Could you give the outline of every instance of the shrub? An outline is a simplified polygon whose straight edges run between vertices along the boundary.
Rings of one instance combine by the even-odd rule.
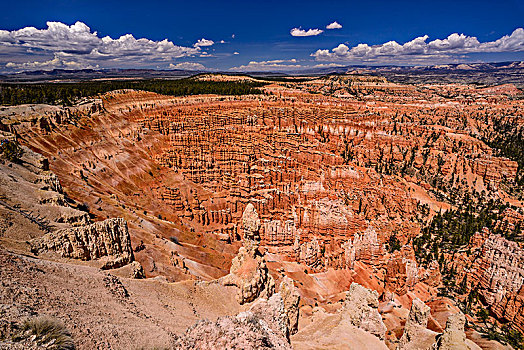
[[[388,243],[387,246],[389,253],[392,253],[397,250],[400,250],[401,246],[401,244],[396,235],[394,234],[392,235],[391,235],[387,243]]]
[[[18,162],[24,153],[22,149],[17,142],[5,139],[1,141],[0,145],[0,149],[3,157],[10,161],[14,162]]]
[[[48,317],[35,317],[37,318],[30,319],[24,322],[21,329],[21,334],[17,337],[19,340],[28,338],[34,336],[34,341],[41,345],[47,345],[46,348],[56,350],[74,350],[75,347],[73,339],[70,333],[60,321],[56,319]]]
[[[510,325],[504,325],[502,328],[502,332],[506,341],[515,349],[524,349],[524,345],[523,338],[522,334],[518,331],[514,329],[511,328]]]
[[[81,211],[88,212],[89,212],[89,205],[86,203],[80,203],[82,204],[77,204],[77,209]]]

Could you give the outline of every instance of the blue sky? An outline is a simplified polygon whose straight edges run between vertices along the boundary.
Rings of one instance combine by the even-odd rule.
[[[481,61],[524,60],[524,14],[524,1],[511,0],[489,1],[265,1],[134,1],[61,1],[2,1],[0,20],[0,71],[11,71],[60,68],[100,68],[115,67],[138,68],[202,68],[226,70],[290,70],[321,65],[372,64],[405,64],[410,65]],[[338,25],[329,30],[325,27],[336,21]],[[147,42],[135,40],[146,37]]]

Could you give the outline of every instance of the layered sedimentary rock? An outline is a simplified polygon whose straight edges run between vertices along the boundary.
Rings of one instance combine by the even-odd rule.
[[[18,250],[23,248],[23,252],[27,253],[30,248],[28,242],[43,235],[73,226],[85,225],[90,223],[89,214],[76,202],[67,196],[62,187],[57,175],[49,170],[48,159],[24,146],[20,146],[16,135],[6,132],[0,132],[0,137],[4,140],[8,140],[19,146],[20,152],[17,159],[6,159],[0,155],[0,238],[7,247],[14,248]]]
[[[297,289],[294,285],[292,279],[286,276],[282,280],[279,287],[278,293],[282,297],[284,305],[284,309],[287,316],[288,322],[288,326],[289,334],[291,335],[296,333],[298,329],[299,311],[300,296]]]
[[[378,296],[377,292],[368,289],[356,283],[352,283],[344,304],[344,308],[342,312],[343,316],[349,319],[352,324],[376,336],[382,340],[385,338],[386,328],[378,311]]]
[[[265,321],[258,318],[252,313],[248,311],[233,317],[227,317],[219,318],[215,323],[207,320],[201,321],[189,329],[181,336],[176,339],[174,346],[178,349],[224,349],[228,348],[235,349],[267,349],[292,350],[291,346],[284,337],[270,328]]]
[[[347,241],[342,247],[344,250],[344,257],[345,267],[353,268],[355,261],[361,261],[373,265],[380,265],[382,259],[385,253],[383,245],[379,243],[377,233],[372,227],[369,227],[361,234],[356,233],[354,238]]]
[[[438,336],[436,342],[431,348],[431,350],[470,350],[470,348],[466,342],[466,336],[464,330],[464,325],[466,320],[464,314],[459,312],[448,317],[445,328],[444,333]]]
[[[401,249],[394,252],[389,258],[386,265],[386,271],[385,282],[387,290],[395,293],[398,295],[404,295],[415,286],[418,282],[424,282],[428,285],[434,287],[440,285],[441,281],[441,275],[439,266],[437,261],[432,261],[427,268],[419,267],[417,263],[413,249],[410,245],[404,245]]]
[[[517,294],[521,289],[524,282],[524,250],[515,242],[511,242],[499,235],[493,234],[488,237],[481,248],[480,261],[477,262],[478,266],[476,270],[482,274],[480,282],[486,289],[484,295],[488,304],[499,304],[507,294]],[[495,307],[496,312],[503,313],[503,307]]]
[[[108,268],[119,267],[131,262],[134,258],[129,234],[126,221],[120,218],[114,218],[80,227],[59,230],[48,234],[32,242],[34,252],[50,251],[54,251],[58,253],[63,257],[85,260],[94,260],[106,257],[106,261],[103,267]]]
[[[242,288],[240,300],[252,300],[271,284],[267,265],[277,268],[289,263],[299,264],[285,272],[294,278],[304,271],[303,284],[297,284],[306,300],[322,303],[336,291],[346,290],[354,273],[360,278],[386,280],[386,291],[401,295],[403,305],[408,306],[415,291],[430,297],[440,282],[439,266],[433,261],[424,270],[411,254],[388,253],[386,248],[393,237],[402,245],[409,244],[435,213],[452,208],[466,198],[504,200],[519,205],[508,191],[515,181],[517,163],[502,156],[488,140],[499,120],[521,120],[522,101],[461,84],[412,86],[391,83],[379,78],[345,76],[314,79],[304,82],[273,83],[263,87],[265,94],[254,96],[208,96],[170,97],[135,91],[112,92],[103,96],[103,108],[90,115],[63,116],[43,114],[11,126],[33,148],[42,151],[50,161],[50,168],[58,174],[65,191],[99,220],[111,217],[125,217],[134,243],[143,242],[136,254],[148,277],[161,275],[172,281],[195,278],[214,279],[231,272],[229,282]],[[312,292],[318,273],[327,275],[333,270],[347,278]],[[248,202],[252,213],[258,213],[257,231],[245,227],[242,219]],[[247,241],[252,241],[273,259],[266,264]],[[508,293],[510,309],[519,310],[519,300]],[[323,294],[324,299],[311,297],[314,293]],[[44,200],[56,203],[64,200],[57,198]],[[374,288],[381,289],[383,285],[369,282]]]
[[[71,189],[74,197],[85,201],[102,220],[106,212],[127,218],[132,235],[151,243],[148,248],[155,251],[157,269],[146,273],[153,274],[174,274],[169,265],[170,251],[163,251],[164,242],[153,242],[156,234],[168,240],[171,230],[201,248],[217,238],[228,257],[226,263],[210,249],[205,252],[216,273],[226,273],[238,246],[228,247],[241,239],[241,218],[246,203],[252,203],[260,216],[260,244],[269,251],[304,264],[316,271],[351,267],[356,260],[377,267],[386,263],[383,245],[394,232],[403,245],[420,232],[421,206],[437,211],[446,206],[440,193],[443,188],[453,188],[457,196],[484,191],[491,197],[502,196],[494,189],[515,177],[516,163],[497,155],[480,139],[485,127],[489,129],[494,118],[508,114],[518,102],[504,100],[494,103],[483,103],[495,93],[468,86],[426,86],[418,88],[361,77],[346,76],[317,79],[292,85],[275,83],[264,88],[267,94],[256,96],[198,96],[174,98],[143,92],[130,91],[108,93],[102,100],[104,108],[81,120],[81,125],[65,116],[57,124],[55,115],[45,116],[54,126],[45,132],[36,125],[21,124],[15,128],[34,147],[55,158],[50,167],[61,170],[62,182]],[[476,96],[479,104],[458,102],[452,107],[443,96]],[[190,251],[191,259],[203,265],[198,251]],[[145,253],[137,256],[145,264]],[[129,217],[139,217],[135,224]],[[111,131],[102,126],[112,124]]]
[[[418,349],[425,348],[424,343],[427,342],[427,338],[430,338],[430,343],[433,339],[434,335],[427,329],[428,319],[432,310],[419,299],[417,298],[413,300],[409,315],[405,325],[403,333],[398,345],[397,350]]]
[[[244,236],[243,246],[239,250],[238,254],[233,260],[231,266],[230,273],[222,278],[221,280],[224,285],[236,285],[239,289],[237,299],[241,304],[253,301],[263,293],[266,297],[270,297],[274,293],[275,283],[273,278],[269,273],[264,257],[258,249],[260,240],[258,233],[260,226],[260,221],[257,213],[251,203],[246,206],[242,219]]]
[[[524,290],[523,286],[524,280],[524,251],[518,244],[488,230],[484,229],[473,236],[469,246],[473,253],[469,255],[464,254],[458,255],[449,264],[457,269],[457,280],[462,281],[469,290],[475,288],[482,296],[492,312],[499,318],[509,321],[520,331],[524,331]]]
[[[417,119],[441,120],[448,112],[428,102],[422,111],[410,108],[387,110],[387,103],[374,107],[348,103],[325,96],[315,96],[278,90],[281,97],[250,97],[234,102],[225,97],[220,105],[212,97],[199,99],[198,110],[192,108],[190,100],[181,101],[171,108],[162,109],[146,106],[130,113],[138,123],[169,137],[169,144],[157,158],[160,163],[220,195],[212,200],[202,197],[193,202],[194,194],[181,191],[168,199],[175,210],[198,224],[200,229],[215,233],[221,238],[234,240],[245,201],[250,200],[260,214],[262,228],[260,232],[262,245],[317,270],[344,267],[356,260],[373,265],[384,264],[383,244],[393,231],[397,232],[403,243],[418,232],[419,226],[413,222],[418,203],[438,208],[438,201],[424,194],[405,195],[412,189],[388,176],[407,174],[422,185],[417,191],[430,191],[435,185],[435,177],[446,178],[446,184],[465,191],[485,189],[488,184],[496,184],[515,175],[515,163],[501,157],[483,156],[483,152],[490,153],[486,146],[472,137],[441,130],[440,126],[411,127]],[[464,145],[467,154],[454,155],[449,150]],[[384,91],[406,92],[385,82]],[[484,164],[497,178],[486,174],[477,164]],[[416,90],[409,89],[415,100],[422,96]]]
[[[336,140],[352,132],[348,126],[357,115],[348,104],[343,108],[329,107],[311,108],[304,100],[294,108],[282,107],[270,99],[260,98],[258,105],[247,99],[233,103],[226,98],[220,106],[210,98],[201,98],[202,106],[197,110],[181,103],[164,111],[149,107],[132,113],[138,123],[169,137],[170,143],[157,158],[160,163],[175,170],[186,178],[222,195],[211,200],[185,191],[166,190],[162,196],[183,216],[198,224],[199,228],[233,240],[239,227],[242,207],[247,197],[261,215],[261,244],[318,270],[344,266],[344,250],[341,245],[350,240],[363,248],[357,251],[357,259],[375,264],[379,260],[387,217],[401,218],[407,207],[415,208],[415,203],[394,188],[398,185],[391,182],[382,183],[389,191],[377,191],[375,184],[381,181],[357,166],[345,164],[335,145]],[[369,225],[366,219],[384,216],[376,225]],[[402,227],[409,236],[417,231],[415,227]],[[343,188],[350,189],[352,193],[344,193]],[[323,139],[318,141],[318,129]],[[332,119],[326,124],[328,114]],[[300,248],[295,250],[295,241]],[[396,193],[390,196],[390,190]]]

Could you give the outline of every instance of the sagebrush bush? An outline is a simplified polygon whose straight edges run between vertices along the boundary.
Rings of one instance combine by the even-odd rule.
[[[22,325],[20,335],[16,337],[20,340],[35,336],[35,341],[40,345],[48,344],[47,348],[54,350],[74,350],[75,347],[73,339],[70,333],[66,328],[63,323],[56,319],[49,317],[37,317],[25,321]]]

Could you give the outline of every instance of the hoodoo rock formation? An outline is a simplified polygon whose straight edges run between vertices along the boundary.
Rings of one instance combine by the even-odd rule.
[[[413,249],[410,245],[405,245],[391,255],[386,264],[386,272],[385,281],[386,289],[401,296],[412,290],[417,283],[423,282],[429,286],[434,287],[439,286],[441,282],[441,275],[438,262],[433,260],[426,269],[418,266]]]
[[[421,349],[426,349],[432,345],[435,337],[435,333],[427,329],[428,319],[430,316],[431,309],[420,300],[417,298],[413,300],[409,315],[405,325],[403,333],[398,346],[396,350]]]
[[[133,261],[134,257],[126,221],[120,218],[110,219],[84,226],[60,230],[47,234],[42,237],[32,241],[33,251],[37,253],[44,251],[54,251],[58,253],[63,257],[85,260],[92,260],[104,258],[103,269],[108,269],[120,267]]]
[[[462,254],[448,264],[457,270],[457,280],[464,281],[465,286],[470,290],[474,289],[484,298],[490,309],[497,317],[509,321],[518,329],[524,332],[524,251],[517,242],[510,241],[497,234],[493,234],[488,229],[478,232],[473,236],[469,247],[472,252],[470,255]]]
[[[294,284],[292,279],[287,276],[285,276],[282,280],[279,287],[278,293],[282,297],[284,305],[284,309],[286,313],[287,317],[288,323],[287,327],[290,335],[294,334],[298,331],[299,311],[300,296],[298,291]]]
[[[470,350],[470,346],[466,342],[466,336],[464,332],[464,325],[466,320],[464,314],[460,313],[457,313],[450,316],[447,321],[444,333],[438,336],[436,343],[432,346],[431,350]]]
[[[261,94],[234,96],[200,95],[174,97],[130,89],[101,94],[98,99],[71,107],[35,105],[1,107],[0,112],[0,138],[19,144],[24,154],[14,160],[0,152],[0,250],[0,304],[0,316],[14,325],[43,312],[72,323],[71,332],[79,349],[145,347],[211,348],[378,349],[474,349],[470,339],[490,350],[501,344],[481,337],[487,331],[501,341],[515,341],[514,331],[524,331],[522,162],[512,150],[519,149],[524,125],[522,92],[514,87],[488,88],[464,84],[399,84],[380,77],[346,74],[337,76],[271,79],[217,75],[196,76],[195,81],[246,81],[260,83]],[[449,316],[461,309],[469,321],[464,326],[463,316]],[[112,323],[106,325],[101,310],[110,314]]]
[[[242,218],[243,238],[246,243],[244,245],[250,245],[246,242],[252,241],[258,246],[260,239],[259,232],[261,225],[258,215],[255,208],[252,203],[248,203],[243,213]]]
[[[230,274],[224,276],[221,280],[224,285],[232,285],[237,286],[239,290],[237,299],[241,304],[252,301],[263,294],[270,297],[274,291],[275,283],[272,276],[269,273],[263,256],[255,249],[248,250],[244,247],[241,247],[237,256],[233,259],[231,267]]]
[[[377,292],[368,289],[356,283],[352,283],[346,298],[344,305],[343,313],[344,317],[347,317],[354,326],[362,329],[376,336],[382,340],[385,338],[386,328],[378,311],[378,306],[379,304]]]
[[[260,227],[260,221],[257,213],[253,205],[250,202],[245,209],[242,218],[243,230],[244,234],[243,245],[239,250],[238,254],[233,260],[231,264],[230,274],[224,276],[221,280],[224,285],[236,285],[239,289],[237,300],[242,304],[253,301],[263,293],[268,298],[273,294],[275,287],[275,283],[273,278],[269,273],[264,257],[259,250],[260,238],[258,234]]]

